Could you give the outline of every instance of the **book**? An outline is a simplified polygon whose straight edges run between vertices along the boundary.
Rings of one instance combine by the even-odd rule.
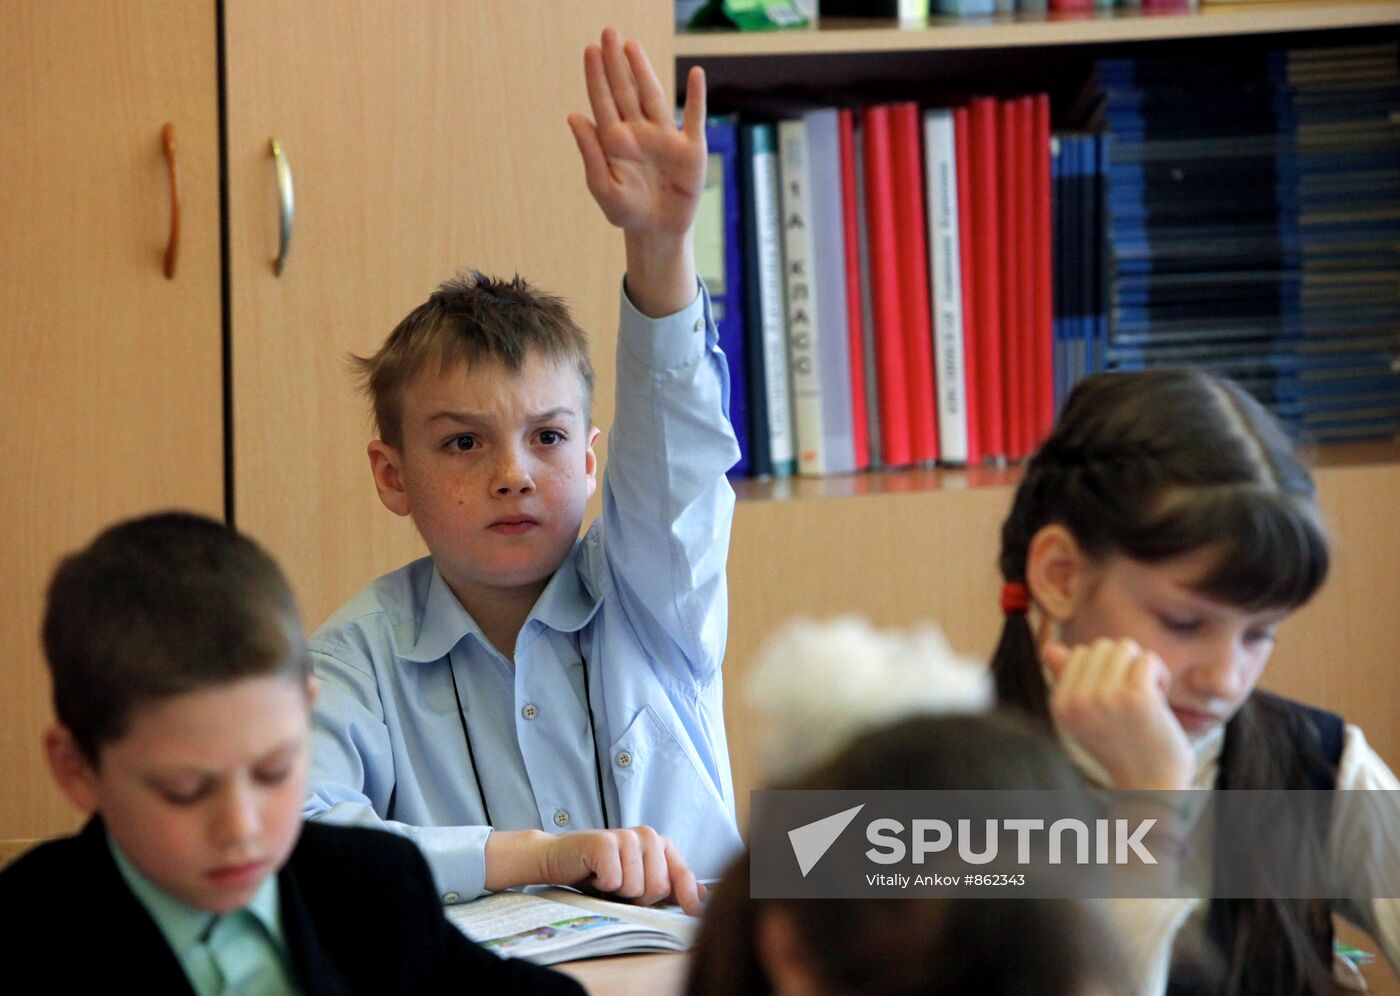
[[[939,447],[929,278],[920,111],[916,102],[900,102],[890,107],[890,127],[897,247],[896,258],[904,339],[905,384],[910,441],[910,457],[917,464],[931,464],[939,458]]]
[[[908,466],[913,462],[906,381],[905,332],[902,298],[900,291],[898,226],[896,217],[895,180],[891,134],[891,108],[885,104],[863,109],[865,174],[864,187],[871,298],[873,307],[875,352],[878,368],[879,429],[881,446],[880,463],[886,467]]]
[[[870,467],[870,434],[867,410],[867,375],[865,359],[865,325],[861,265],[860,181],[858,146],[854,112],[843,108],[838,115],[839,133],[844,256],[851,408],[852,457],[855,470],[864,470]]]
[[[818,343],[817,330],[822,320],[814,282],[815,258],[811,225],[812,203],[806,118],[781,120],[778,130],[786,302],[788,363],[791,380],[798,474],[816,476],[827,473],[821,367],[826,358]]]
[[[697,269],[709,292],[721,349],[726,357],[730,380],[728,415],[739,445],[740,457],[728,474],[735,478],[749,475],[752,434],[748,408],[748,367],[745,344],[743,279],[742,216],[739,189],[739,147],[737,118],[731,116],[712,116],[705,126],[709,153],[706,179],[693,229],[694,249]]]
[[[883,445],[880,425],[881,411],[879,396],[880,367],[877,353],[871,265],[869,224],[866,193],[866,149],[868,130],[861,116],[853,114],[854,172],[856,187],[857,259],[861,316],[863,365],[865,376],[866,420],[868,435],[869,469],[880,470],[883,466]]]
[[[934,311],[935,370],[938,404],[939,449],[942,461],[965,465],[969,460],[968,419],[964,343],[956,133],[953,109],[937,108],[924,111],[929,253],[929,275]]]
[[[967,441],[967,463],[972,464],[981,461],[983,454],[980,424],[977,415],[979,408],[979,359],[977,353],[977,317],[972,269],[974,255],[971,214],[972,208],[971,152],[969,132],[969,109],[960,105],[953,111],[956,150],[958,217],[958,238],[961,298],[963,313],[963,354]]]
[[[851,338],[847,324],[849,313],[845,205],[840,114],[834,107],[809,112],[803,116],[808,152],[809,227],[813,251],[811,270],[816,316],[815,340],[821,356],[819,367],[825,474],[851,473],[857,469],[854,427],[854,393],[852,389]]]
[[[788,367],[776,131],[770,122],[743,123],[740,129],[745,225],[746,306],[745,313],[753,452],[751,468],[756,476],[789,476],[795,472],[795,452]]]
[[[644,907],[588,896],[570,889],[554,887],[532,887],[525,892],[503,891],[466,903],[444,907],[447,919],[467,936],[501,957],[521,958],[544,966],[585,958],[647,952],[685,951],[693,944],[700,921],[683,913],[678,907]]]
[[[973,292],[973,302],[976,318],[976,382],[978,427],[983,457],[1005,458],[1006,450],[1002,413],[1003,403],[1002,372],[1000,263],[1001,251],[997,174],[999,159],[997,99],[992,97],[975,97],[969,103],[969,158]]]
[[[1018,135],[1016,106],[1014,100],[1004,99],[996,103],[997,148],[996,179],[998,212],[999,250],[1000,335],[1002,422],[1004,429],[1004,454],[1008,459],[1017,460],[1026,453],[1022,408],[1024,401],[1025,364],[1023,356],[1022,312],[1020,298],[1022,283],[1020,176],[1023,165]]]

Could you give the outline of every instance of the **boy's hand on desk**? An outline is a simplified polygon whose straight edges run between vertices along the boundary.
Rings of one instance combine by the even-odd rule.
[[[488,839],[486,854],[486,887],[493,891],[522,885],[547,884],[575,886],[641,905],[653,905],[669,898],[690,915],[699,916],[703,911],[704,887],[699,884],[671,841],[646,825],[628,829],[579,831],[557,834],[540,831],[494,831]]]
[[[1055,642],[1044,647],[1044,660],[1055,679],[1049,707],[1056,724],[1067,732],[1104,767],[1115,788],[1149,790],[1189,789],[1194,755],[1186,733],[1171,711],[1167,695],[1171,677],[1161,658],[1129,639],[1104,639],[1070,649]]]

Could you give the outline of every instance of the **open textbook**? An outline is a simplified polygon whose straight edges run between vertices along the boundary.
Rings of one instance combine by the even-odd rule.
[[[469,937],[501,956],[521,958],[543,965],[578,959],[633,953],[687,950],[693,942],[699,921],[675,907],[643,907],[591,897],[569,889],[550,887],[532,887],[526,892],[503,892],[446,908],[446,917]]]

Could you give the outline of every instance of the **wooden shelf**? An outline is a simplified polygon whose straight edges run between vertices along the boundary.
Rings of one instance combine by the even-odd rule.
[[[1400,25],[1400,3],[1395,0],[1300,0],[1296,2],[1274,2],[1212,5],[1193,11],[1128,11],[1002,15],[979,18],[935,17],[920,25],[899,26],[888,20],[828,19],[807,30],[743,33],[731,31],[693,31],[677,33],[674,54],[681,59],[914,51],[984,49],[1133,42]]]
[[[1020,481],[1023,464],[998,466],[918,468],[832,476],[747,479],[732,482],[738,499],[744,502],[812,500],[861,496],[956,491],[1015,486]],[[1400,464],[1400,440],[1335,444],[1305,448],[1302,453],[1308,465],[1318,470]]]

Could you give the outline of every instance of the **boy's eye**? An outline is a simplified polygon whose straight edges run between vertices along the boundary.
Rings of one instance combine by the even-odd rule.
[[[546,446],[552,446],[557,445],[563,442],[565,438],[563,433],[554,429],[544,429],[539,434],[539,441]]]
[[[255,778],[261,785],[276,785],[282,783],[290,775],[291,769],[290,765],[280,765],[274,768],[255,770]]]
[[[186,806],[193,805],[201,800],[205,794],[204,786],[192,788],[157,788],[158,794],[169,804],[175,806]]]
[[[1275,640],[1276,634],[1273,628],[1248,629],[1244,635],[1245,642],[1249,644],[1264,643],[1271,643]]]
[[[453,437],[448,444],[448,448],[454,451],[461,452],[465,452],[473,450],[479,446],[478,442],[475,437],[468,434],[463,434]]]

